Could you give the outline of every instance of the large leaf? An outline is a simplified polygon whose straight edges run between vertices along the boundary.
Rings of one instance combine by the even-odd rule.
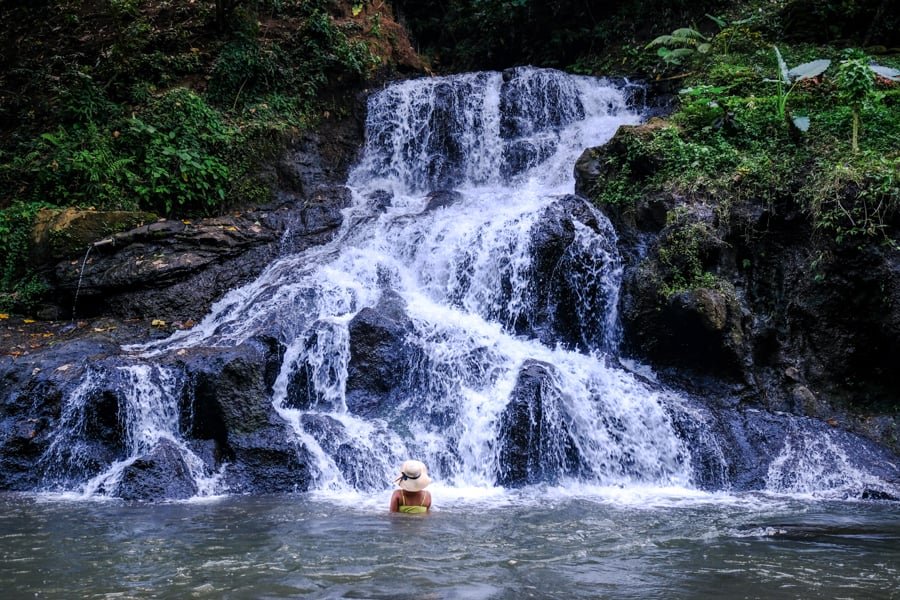
[[[824,72],[830,66],[831,61],[827,59],[819,59],[799,65],[788,71],[788,77],[790,81],[797,81],[816,77]]]
[[[869,65],[870,69],[878,75],[892,81],[900,81],[900,70],[894,69],[890,67],[879,65],[871,64],[873,65]]]
[[[667,35],[662,35],[649,42],[645,47],[647,49],[657,45],[662,45],[664,46],[671,45],[674,40],[673,36],[666,34]]]
[[[672,36],[677,38],[688,39],[699,39],[706,40],[707,38],[697,30],[690,28],[679,28],[672,32]]]
[[[804,132],[808,131],[810,124],[810,118],[807,116],[794,116],[792,119],[793,123],[800,131]]]
[[[773,46],[776,55],[782,81],[786,83],[790,83],[789,72],[786,64],[777,46]]]
[[[705,16],[714,22],[720,29],[724,29],[727,25],[727,22],[723,18],[709,14],[710,13],[705,13]]]

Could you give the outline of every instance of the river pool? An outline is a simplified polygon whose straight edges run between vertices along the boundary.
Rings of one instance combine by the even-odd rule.
[[[386,598],[432,599],[607,598],[767,598],[900,598],[900,514],[896,504],[815,500],[759,495],[711,495],[683,490],[596,490],[573,497],[559,490],[470,493],[434,488],[435,510],[427,516],[387,514],[388,491],[366,499],[324,494],[251,497],[225,497],[180,503],[131,505],[115,501],[80,500],[67,497],[7,494],[0,496],[0,586],[4,598]]]

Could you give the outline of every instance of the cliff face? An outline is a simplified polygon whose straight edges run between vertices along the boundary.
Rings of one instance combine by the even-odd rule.
[[[746,403],[817,418],[867,436],[900,452],[900,418],[897,407],[900,373],[895,367],[900,344],[900,249],[881,238],[842,244],[816,231],[812,216],[790,195],[775,203],[738,194],[684,196],[674,193],[655,192],[635,197],[631,203],[600,204],[617,229],[621,251],[627,262],[621,305],[627,352],[655,367],[675,384],[706,393],[739,394]],[[659,120],[635,127],[622,128],[608,145],[585,151],[576,169],[578,191],[590,196],[628,150],[627,138],[646,136],[665,124]],[[653,157],[634,161],[630,178],[650,177],[657,167]]]

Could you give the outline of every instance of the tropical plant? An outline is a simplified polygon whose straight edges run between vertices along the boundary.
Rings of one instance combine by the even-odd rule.
[[[777,46],[773,46],[779,69],[779,77],[773,80],[777,85],[777,109],[779,118],[787,120],[802,131],[807,131],[810,122],[808,116],[801,116],[791,117],[787,109],[787,101],[799,82],[817,77],[826,71],[832,62],[828,59],[819,59],[805,63],[789,69],[782,56]]]
[[[862,57],[843,60],[839,66],[837,76],[835,80],[837,86],[840,99],[852,109],[852,149],[854,153],[860,151],[858,142],[860,123],[860,114],[863,108],[875,98],[875,85],[876,75],[892,81],[900,81],[900,71],[879,65],[870,64],[866,58]]]
[[[659,45],[657,53],[667,64],[680,65],[683,59],[699,54],[707,54],[711,48],[710,39],[692,27],[684,27],[675,30],[670,34],[659,36],[645,46],[646,50]]]

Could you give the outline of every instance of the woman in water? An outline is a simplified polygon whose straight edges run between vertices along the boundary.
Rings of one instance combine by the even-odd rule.
[[[390,501],[390,511],[406,513],[425,513],[431,508],[431,495],[425,488],[432,482],[427,474],[427,468],[422,462],[415,460],[407,460],[401,465],[400,474],[394,482],[401,488],[394,491]]]

